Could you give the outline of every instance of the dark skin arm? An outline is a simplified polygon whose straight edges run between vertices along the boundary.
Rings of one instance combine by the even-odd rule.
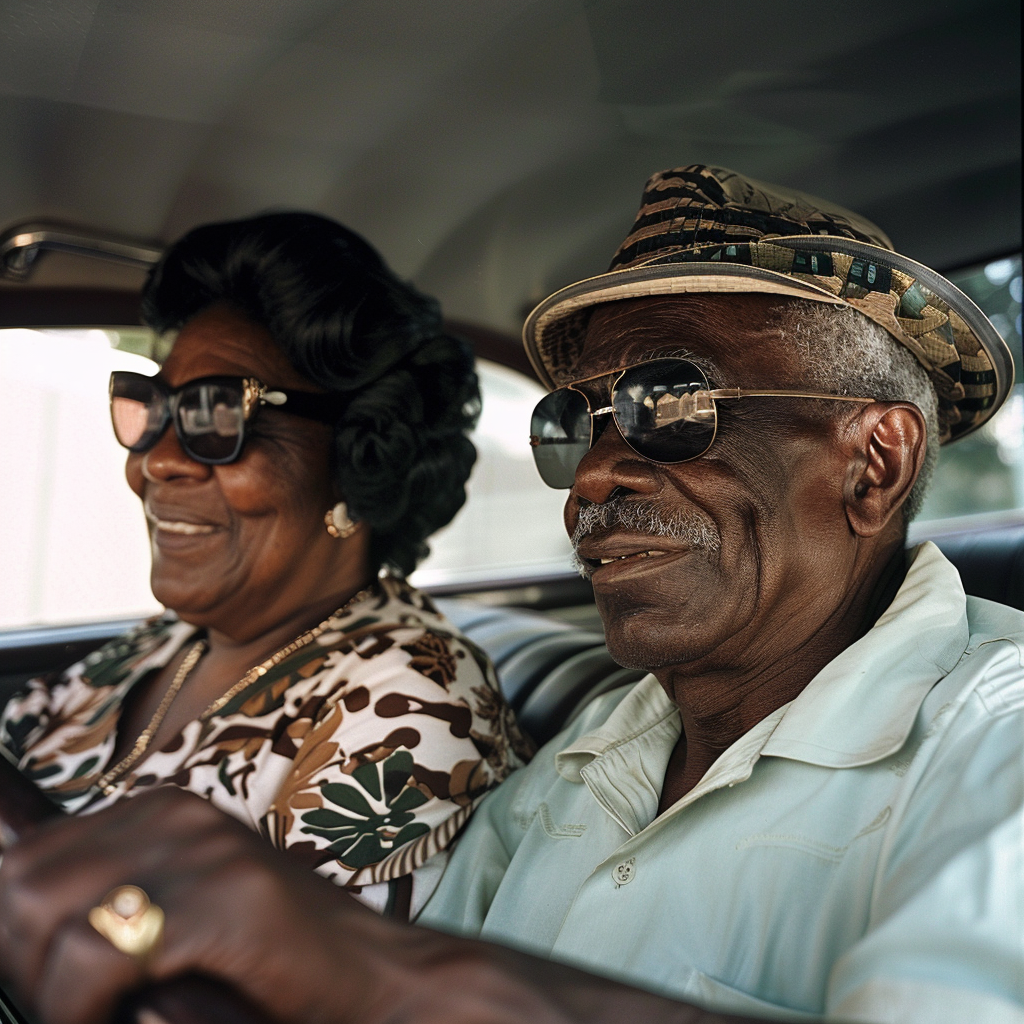
[[[98,1024],[105,1021],[122,995],[148,981],[196,971],[227,981],[277,1020],[299,1024],[379,1024],[401,1021],[411,1024],[583,1024],[629,1019],[678,1024],[727,1024],[744,1018],[711,1013],[499,946],[381,919],[331,884],[197,797],[169,788],[121,802],[96,815],[57,821],[36,829],[5,853],[0,873],[0,971],[46,1024]],[[145,969],[119,952],[89,926],[85,915],[112,887],[129,882],[141,885],[167,913],[164,944]]]

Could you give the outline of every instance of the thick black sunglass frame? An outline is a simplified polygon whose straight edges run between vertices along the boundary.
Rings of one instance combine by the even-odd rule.
[[[264,404],[301,417],[327,423],[336,422],[342,408],[337,396],[270,387],[254,377],[230,376],[211,376],[193,379],[173,389],[157,376],[152,377],[128,371],[114,371],[110,376],[109,390],[112,422],[115,437],[122,446],[133,452],[142,453],[153,449],[172,421],[181,447],[190,459],[208,465],[224,465],[236,461],[241,455],[249,428]],[[204,388],[224,390],[237,397],[237,407],[241,414],[232,450],[223,456],[211,457],[195,450],[192,438],[180,415],[183,399],[200,394]],[[128,444],[119,434],[114,402],[119,398],[139,402],[147,409],[147,426],[137,441]]]
[[[699,366],[688,359],[666,357],[642,361],[575,381],[551,392],[538,403],[533,413],[530,443],[538,471],[545,483],[556,490],[573,487],[576,467],[594,444],[594,421],[597,416],[611,415],[623,439],[629,447],[644,459],[662,465],[675,465],[701,457],[711,448],[717,435],[718,421],[716,401],[755,397],[774,397],[829,400],[865,404],[871,404],[876,399],[785,389],[711,388],[706,376]],[[664,366],[666,381],[685,375],[699,388],[689,393],[707,402],[712,428],[708,439],[699,450],[674,458],[655,457],[635,436],[631,439],[629,428],[623,424],[616,410],[616,400],[623,387],[629,387],[628,373],[642,368],[649,371],[660,364]],[[584,447],[581,439],[546,437],[537,433],[538,415],[545,406],[552,407],[552,397],[575,391],[586,403],[589,414],[589,434]],[[614,377],[609,389],[609,404],[595,409],[586,393],[579,386]],[[574,445],[580,457],[571,465],[567,462],[548,463],[541,452],[548,445]]]

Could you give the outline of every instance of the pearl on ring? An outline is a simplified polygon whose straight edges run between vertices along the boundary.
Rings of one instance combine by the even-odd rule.
[[[98,907],[94,907],[89,911],[88,919],[93,928],[102,935],[118,950],[137,959],[144,960],[150,956],[162,937],[165,915],[161,908],[152,903],[145,891],[135,885],[121,885],[110,891]]]

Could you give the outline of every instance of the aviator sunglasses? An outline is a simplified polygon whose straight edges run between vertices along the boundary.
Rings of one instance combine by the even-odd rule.
[[[245,440],[247,427],[253,422],[260,408],[265,404],[302,417],[332,423],[340,412],[337,397],[276,388],[271,389],[253,377],[212,376],[195,379],[173,389],[158,378],[127,371],[114,371],[110,379],[110,405],[114,433],[119,443],[131,451],[140,453],[151,450],[172,420],[183,451],[194,461],[211,465],[227,464],[239,459]]]
[[[655,463],[672,464],[693,460],[710,449],[717,433],[717,401],[754,397],[783,397],[821,399],[868,404],[875,399],[789,390],[750,390],[735,388],[711,389],[703,371],[690,360],[662,357],[580,380],[547,394],[537,405],[532,415],[530,443],[539,474],[548,486],[559,489],[573,487],[577,467],[594,442],[594,417],[611,415],[624,441],[640,456]],[[610,404],[595,410],[577,386],[611,376]]]

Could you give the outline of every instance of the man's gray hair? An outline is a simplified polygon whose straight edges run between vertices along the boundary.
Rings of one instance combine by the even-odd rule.
[[[807,385],[831,393],[852,396],[869,396],[881,401],[904,401],[916,405],[924,416],[927,429],[926,454],[919,476],[904,505],[904,524],[909,523],[919,512],[937,460],[939,451],[938,398],[925,370],[913,355],[882,327],[851,307],[839,307],[811,301],[795,301],[781,304],[770,326],[790,342],[795,342],[802,352]]]

